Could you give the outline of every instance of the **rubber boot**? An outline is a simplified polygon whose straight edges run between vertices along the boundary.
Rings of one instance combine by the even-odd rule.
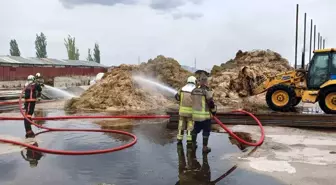
[[[177,140],[177,145],[182,145],[182,140],[178,139]]]
[[[207,153],[211,152],[211,148],[209,147],[208,146],[208,142],[209,138],[207,137],[203,137],[203,151],[202,149],[203,153]]]

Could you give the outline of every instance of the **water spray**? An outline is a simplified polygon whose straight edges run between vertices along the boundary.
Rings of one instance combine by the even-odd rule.
[[[46,86],[46,88],[51,90],[57,93],[58,94],[63,96],[67,98],[72,98],[76,97],[76,96],[70,93],[60,89],[47,85],[44,85],[45,88]]]
[[[148,84],[148,83],[156,86],[168,92],[173,94],[174,95],[178,92],[174,89],[168,86],[162,84],[158,82],[153,81],[155,80],[150,80],[147,78],[143,77],[139,75],[135,75],[134,77],[133,75],[133,79],[137,82],[139,83],[144,82],[147,84]]]

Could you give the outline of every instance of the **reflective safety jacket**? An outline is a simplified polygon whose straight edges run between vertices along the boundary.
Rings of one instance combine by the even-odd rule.
[[[179,90],[175,96],[176,100],[180,102],[179,107],[179,114],[180,116],[189,117],[191,118],[192,116],[192,102],[191,93],[196,87],[194,84],[190,83],[189,83],[183,87],[183,88]]]
[[[193,121],[203,121],[209,119],[211,119],[211,112],[215,112],[216,107],[213,101],[213,94],[211,90],[206,86],[199,86],[192,91],[192,112]]]

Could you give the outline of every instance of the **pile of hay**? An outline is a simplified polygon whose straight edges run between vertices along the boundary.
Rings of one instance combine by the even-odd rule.
[[[135,75],[143,75],[164,83],[176,89],[181,87],[185,82],[187,78],[191,73],[183,69],[176,60],[159,55],[154,59],[150,59],[147,63],[143,63],[139,65],[122,65],[112,68],[110,72],[106,73],[100,82],[92,86],[77,99],[72,99],[67,105],[67,109],[74,110],[72,109],[81,110],[93,110],[91,109],[100,110],[117,111],[134,110],[153,110],[168,107],[176,103],[173,99],[172,93],[168,96],[157,89],[153,88],[148,89],[138,85],[132,77]]]
[[[233,105],[252,98],[243,99],[252,95],[252,89],[263,82],[268,76],[272,76],[285,71],[294,69],[290,66],[288,61],[279,54],[270,50],[256,50],[248,52],[243,52],[239,50],[237,53],[235,58],[225,63],[220,66],[214,66],[211,72],[211,79],[209,83],[211,87],[214,91],[214,99],[223,105]]]
[[[74,110],[90,110],[133,111],[163,110],[168,107],[176,106],[177,102],[173,99],[173,95],[162,91],[157,88],[142,86],[135,82],[132,77],[140,75],[150,78],[163,83],[175,89],[180,88],[185,85],[187,77],[193,74],[182,68],[178,62],[172,58],[166,57],[159,55],[157,57],[139,65],[122,65],[115,67],[105,74],[101,81],[91,87],[78,98],[70,101],[67,105],[68,109]],[[209,81],[209,86],[213,89],[215,102],[220,106],[229,106],[237,108],[251,109],[266,108],[263,95],[251,97],[252,89],[265,80],[268,76],[272,76],[284,71],[293,70],[288,61],[279,54],[270,50],[255,50],[247,52],[238,51],[235,58],[219,66],[214,66],[211,72],[211,77]]]

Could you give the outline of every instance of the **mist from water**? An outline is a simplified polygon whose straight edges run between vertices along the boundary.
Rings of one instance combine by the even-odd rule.
[[[133,76],[133,79],[140,85],[153,85],[160,88],[161,89],[174,95],[177,93],[177,90],[174,89],[168,86],[161,83],[154,81],[156,80],[150,79],[147,77],[142,76],[138,75],[134,75],[136,76]]]
[[[45,85],[46,88],[53,91],[54,93],[58,95],[63,97],[71,99],[70,98],[76,97],[76,96],[70,93],[60,89],[47,85]]]

